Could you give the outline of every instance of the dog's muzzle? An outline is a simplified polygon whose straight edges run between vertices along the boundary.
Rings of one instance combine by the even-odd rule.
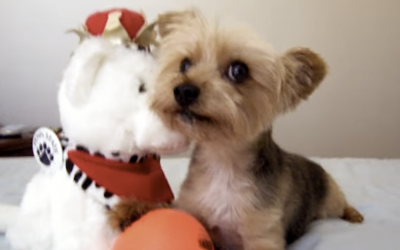
[[[182,83],[174,88],[174,96],[177,103],[182,107],[187,107],[193,104],[198,98],[200,94],[200,88],[190,83]]]

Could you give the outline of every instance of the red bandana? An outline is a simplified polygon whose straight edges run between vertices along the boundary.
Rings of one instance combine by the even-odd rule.
[[[97,183],[109,191],[121,197],[133,197],[146,202],[171,202],[174,198],[174,197],[168,182],[163,172],[159,161],[151,157],[146,158],[142,163],[130,163],[114,161],[100,157],[91,155],[82,151],[72,150],[68,152],[68,157],[76,166]]]

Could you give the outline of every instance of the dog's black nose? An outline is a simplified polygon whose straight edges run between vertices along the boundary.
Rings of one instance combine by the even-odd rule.
[[[184,83],[179,85],[174,88],[174,93],[175,99],[178,104],[183,107],[188,106],[192,104],[197,100],[199,95],[200,95],[200,88],[190,83]]]

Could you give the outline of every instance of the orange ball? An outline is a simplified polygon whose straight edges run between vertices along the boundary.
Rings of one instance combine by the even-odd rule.
[[[117,238],[112,250],[214,250],[213,245],[209,235],[201,223],[192,216],[184,212],[172,209],[158,209],[149,212],[127,228]]]

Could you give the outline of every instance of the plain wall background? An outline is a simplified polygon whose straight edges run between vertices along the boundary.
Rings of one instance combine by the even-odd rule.
[[[67,29],[77,27],[92,12],[112,7],[125,7],[144,11],[149,20],[153,20],[159,12],[193,6],[199,7],[211,18],[217,17],[228,23],[245,23],[252,27],[279,50],[283,51],[294,46],[306,46],[321,54],[330,65],[330,73],[319,89],[293,113],[284,116],[278,120],[275,126],[275,137],[279,143],[287,149],[310,156],[333,157],[400,157],[400,1],[394,0],[245,0],[111,0],[1,0],[0,5],[0,124],[59,125],[56,97],[57,86],[72,50],[77,44],[78,38],[71,34],[64,34]]]

